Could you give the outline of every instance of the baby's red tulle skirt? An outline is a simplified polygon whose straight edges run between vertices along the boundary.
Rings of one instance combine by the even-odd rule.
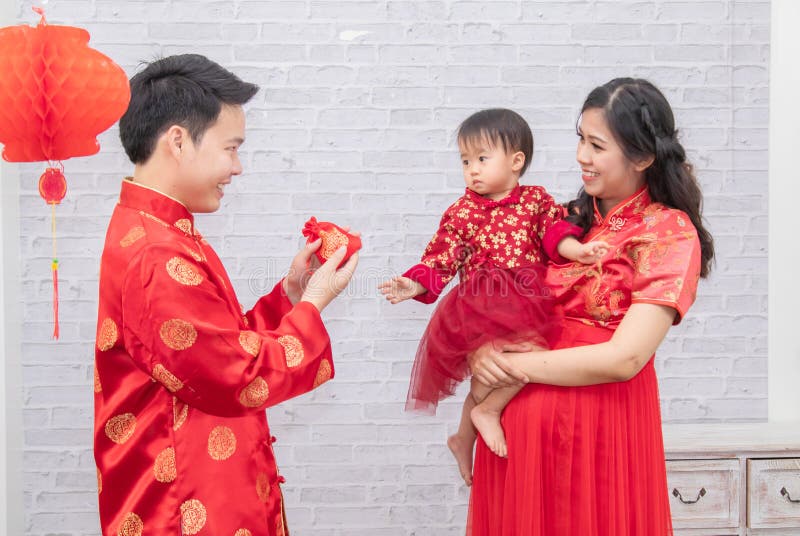
[[[554,311],[553,300],[544,281],[545,266],[537,264],[515,269],[498,268],[484,264],[442,298],[434,312],[419,344],[412,372],[405,410],[434,414],[440,400],[453,394],[456,388],[469,374],[467,355],[489,341],[510,343],[529,342],[545,348],[557,338],[561,323]]]

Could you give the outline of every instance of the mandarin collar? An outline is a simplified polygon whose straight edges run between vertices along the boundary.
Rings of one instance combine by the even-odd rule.
[[[122,182],[119,204],[134,209],[141,211],[173,226],[190,236],[196,234],[193,215],[184,205],[175,199],[155,189],[134,182],[132,177],[127,177]]]
[[[597,199],[593,198],[595,225],[607,227],[614,231],[619,231],[624,225],[630,217],[641,212],[643,208],[651,203],[648,189],[646,185],[636,192],[616,205],[603,217],[599,209]]]
[[[484,197],[466,187],[466,196],[471,200],[483,208],[489,210],[497,207],[501,207],[519,203],[521,198],[521,187],[518,183],[507,196],[499,200],[494,200]]]

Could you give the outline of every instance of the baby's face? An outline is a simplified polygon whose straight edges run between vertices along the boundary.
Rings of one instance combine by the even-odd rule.
[[[488,140],[475,140],[467,142],[459,140],[459,146],[462,164],[462,169],[466,187],[478,194],[491,199],[498,200],[506,196],[518,183],[520,170],[524,164],[525,158],[523,152],[506,152],[501,145],[492,143]]]

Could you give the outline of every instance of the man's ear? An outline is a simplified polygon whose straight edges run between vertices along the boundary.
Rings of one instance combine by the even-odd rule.
[[[647,157],[634,164],[634,169],[638,172],[642,172],[649,168],[653,164],[655,159],[655,155],[651,155]]]
[[[526,159],[524,152],[520,151],[516,151],[512,156],[512,170],[516,172],[520,171],[523,167],[525,163]]]
[[[178,125],[171,125],[162,136],[171,155],[176,159],[180,159],[183,146],[188,138],[188,132],[185,128]]]

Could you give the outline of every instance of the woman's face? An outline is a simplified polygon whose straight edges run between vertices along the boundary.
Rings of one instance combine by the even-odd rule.
[[[595,108],[590,108],[583,112],[578,128],[579,140],[577,148],[577,160],[581,168],[585,192],[598,199],[598,205],[603,215],[622,201],[631,196],[645,184],[644,171],[650,162],[636,164],[627,158],[608,127],[603,110]]]

